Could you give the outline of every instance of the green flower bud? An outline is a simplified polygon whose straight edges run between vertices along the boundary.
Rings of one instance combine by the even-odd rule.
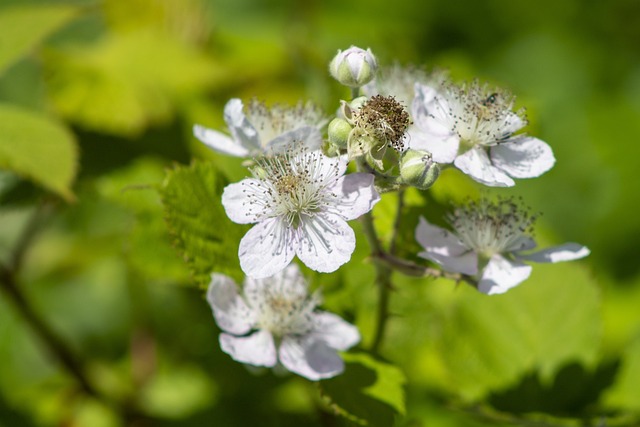
[[[407,149],[402,155],[400,162],[400,175],[404,183],[415,187],[422,190],[426,190],[434,184],[439,175],[439,167],[437,163],[433,162],[431,153],[419,150]]]
[[[346,148],[349,135],[352,129],[351,125],[343,119],[339,118],[335,118],[329,123],[328,128],[328,138],[331,143],[338,147],[342,148]]]
[[[345,119],[351,126],[354,126],[355,115],[360,108],[367,102],[368,98],[365,96],[361,96],[356,98],[349,102],[342,100],[340,101],[341,105],[338,111],[338,117]]]
[[[330,64],[329,69],[332,76],[342,84],[349,87],[356,88],[364,85],[370,82],[374,77],[377,70],[377,61],[370,49],[364,50],[355,46],[351,46],[350,48],[344,51],[339,50],[337,55],[333,59]]]

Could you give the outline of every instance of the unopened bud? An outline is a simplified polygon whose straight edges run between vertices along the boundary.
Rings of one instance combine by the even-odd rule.
[[[328,138],[331,143],[340,148],[346,148],[349,135],[352,129],[351,125],[345,120],[340,118],[335,118],[329,123],[328,128]]]
[[[351,46],[350,48],[344,51],[339,50],[337,54],[330,63],[329,69],[332,76],[342,84],[349,87],[356,88],[365,85],[374,79],[377,68],[377,62],[370,49],[364,50],[355,46]]]
[[[404,183],[415,187],[422,190],[426,190],[434,184],[439,175],[439,167],[437,163],[433,162],[431,153],[419,150],[407,149],[402,155],[400,162],[400,174]]]

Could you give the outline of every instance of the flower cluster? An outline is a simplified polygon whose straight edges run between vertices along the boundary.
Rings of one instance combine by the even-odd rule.
[[[239,99],[231,99],[223,109],[228,134],[195,125],[194,135],[212,149],[227,155],[251,159],[248,171],[251,176],[225,187],[221,203],[233,223],[254,225],[239,242],[238,254],[241,268],[247,276],[241,294],[230,277],[213,273],[207,297],[221,331],[220,348],[238,362],[265,367],[281,366],[313,381],[338,375],[345,367],[337,352],[347,350],[361,341],[357,329],[332,313],[317,311],[318,294],[308,294],[306,282],[293,258],[320,273],[332,273],[350,260],[356,246],[356,235],[347,222],[364,216],[364,231],[373,243],[374,256],[384,259],[384,246],[377,243],[371,212],[383,192],[412,187],[424,192],[436,183],[441,170],[453,166],[480,183],[493,188],[515,186],[514,178],[535,178],[552,168],[556,160],[548,143],[519,132],[527,123],[523,110],[514,110],[515,98],[506,91],[475,82],[457,85],[442,70],[428,73],[417,68],[396,65],[380,70],[373,52],[353,47],[338,53],[329,66],[332,77],[351,89],[353,99],[341,101],[339,110],[324,132],[327,116],[309,102],[290,107],[279,105],[269,107],[253,99],[246,107]],[[524,262],[554,262],[574,260],[590,254],[587,248],[574,242],[538,251],[531,234],[536,218],[510,197],[493,201],[487,198],[459,206],[447,217],[451,232],[420,218],[414,237],[424,250],[417,255],[437,265],[440,271],[474,284],[481,293],[502,294],[530,277],[532,267]],[[410,261],[400,260],[398,265],[408,265]]]

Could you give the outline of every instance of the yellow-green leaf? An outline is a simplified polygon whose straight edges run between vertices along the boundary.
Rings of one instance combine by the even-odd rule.
[[[16,61],[25,55],[35,46],[56,30],[71,20],[77,14],[77,8],[69,5],[51,4],[29,4],[0,8],[0,74]]]
[[[78,152],[74,136],[66,127],[52,119],[41,114],[13,106],[0,104],[0,167],[11,171],[19,175],[29,179],[69,200],[74,198],[70,187],[76,174]]]

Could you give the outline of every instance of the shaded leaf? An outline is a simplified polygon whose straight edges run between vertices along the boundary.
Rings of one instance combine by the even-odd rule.
[[[226,183],[215,167],[214,163],[196,163],[187,167],[178,167],[168,172],[167,176],[160,190],[161,199],[164,206],[166,220],[179,251],[191,269],[197,282],[204,285],[208,284],[210,273],[214,271],[231,275],[239,281],[244,277],[240,270],[237,250],[239,242],[247,228],[230,222],[221,204],[221,196]]]
[[[404,386],[406,379],[401,370],[395,366],[375,359],[366,353],[343,355],[346,367],[344,373],[331,379],[322,381],[320,385],[321,392],[337,413],[361,425],[385,427],[393,425],[396,416],[405,414],[405,399]]]
[[[31,180],[69,200],[73,198],[70,187],[76,174],[77,166],[77,147],[73,135],[62,125],[43,115],[9,105],[0,105],[0,167],[5,168]]]
[[[29,52],[35,46],[56,30],[76,16],[77,8],[69,5],[51,4],[25,4],[15,6],[0,8],[0,62],[0,75],[11,65]]]

